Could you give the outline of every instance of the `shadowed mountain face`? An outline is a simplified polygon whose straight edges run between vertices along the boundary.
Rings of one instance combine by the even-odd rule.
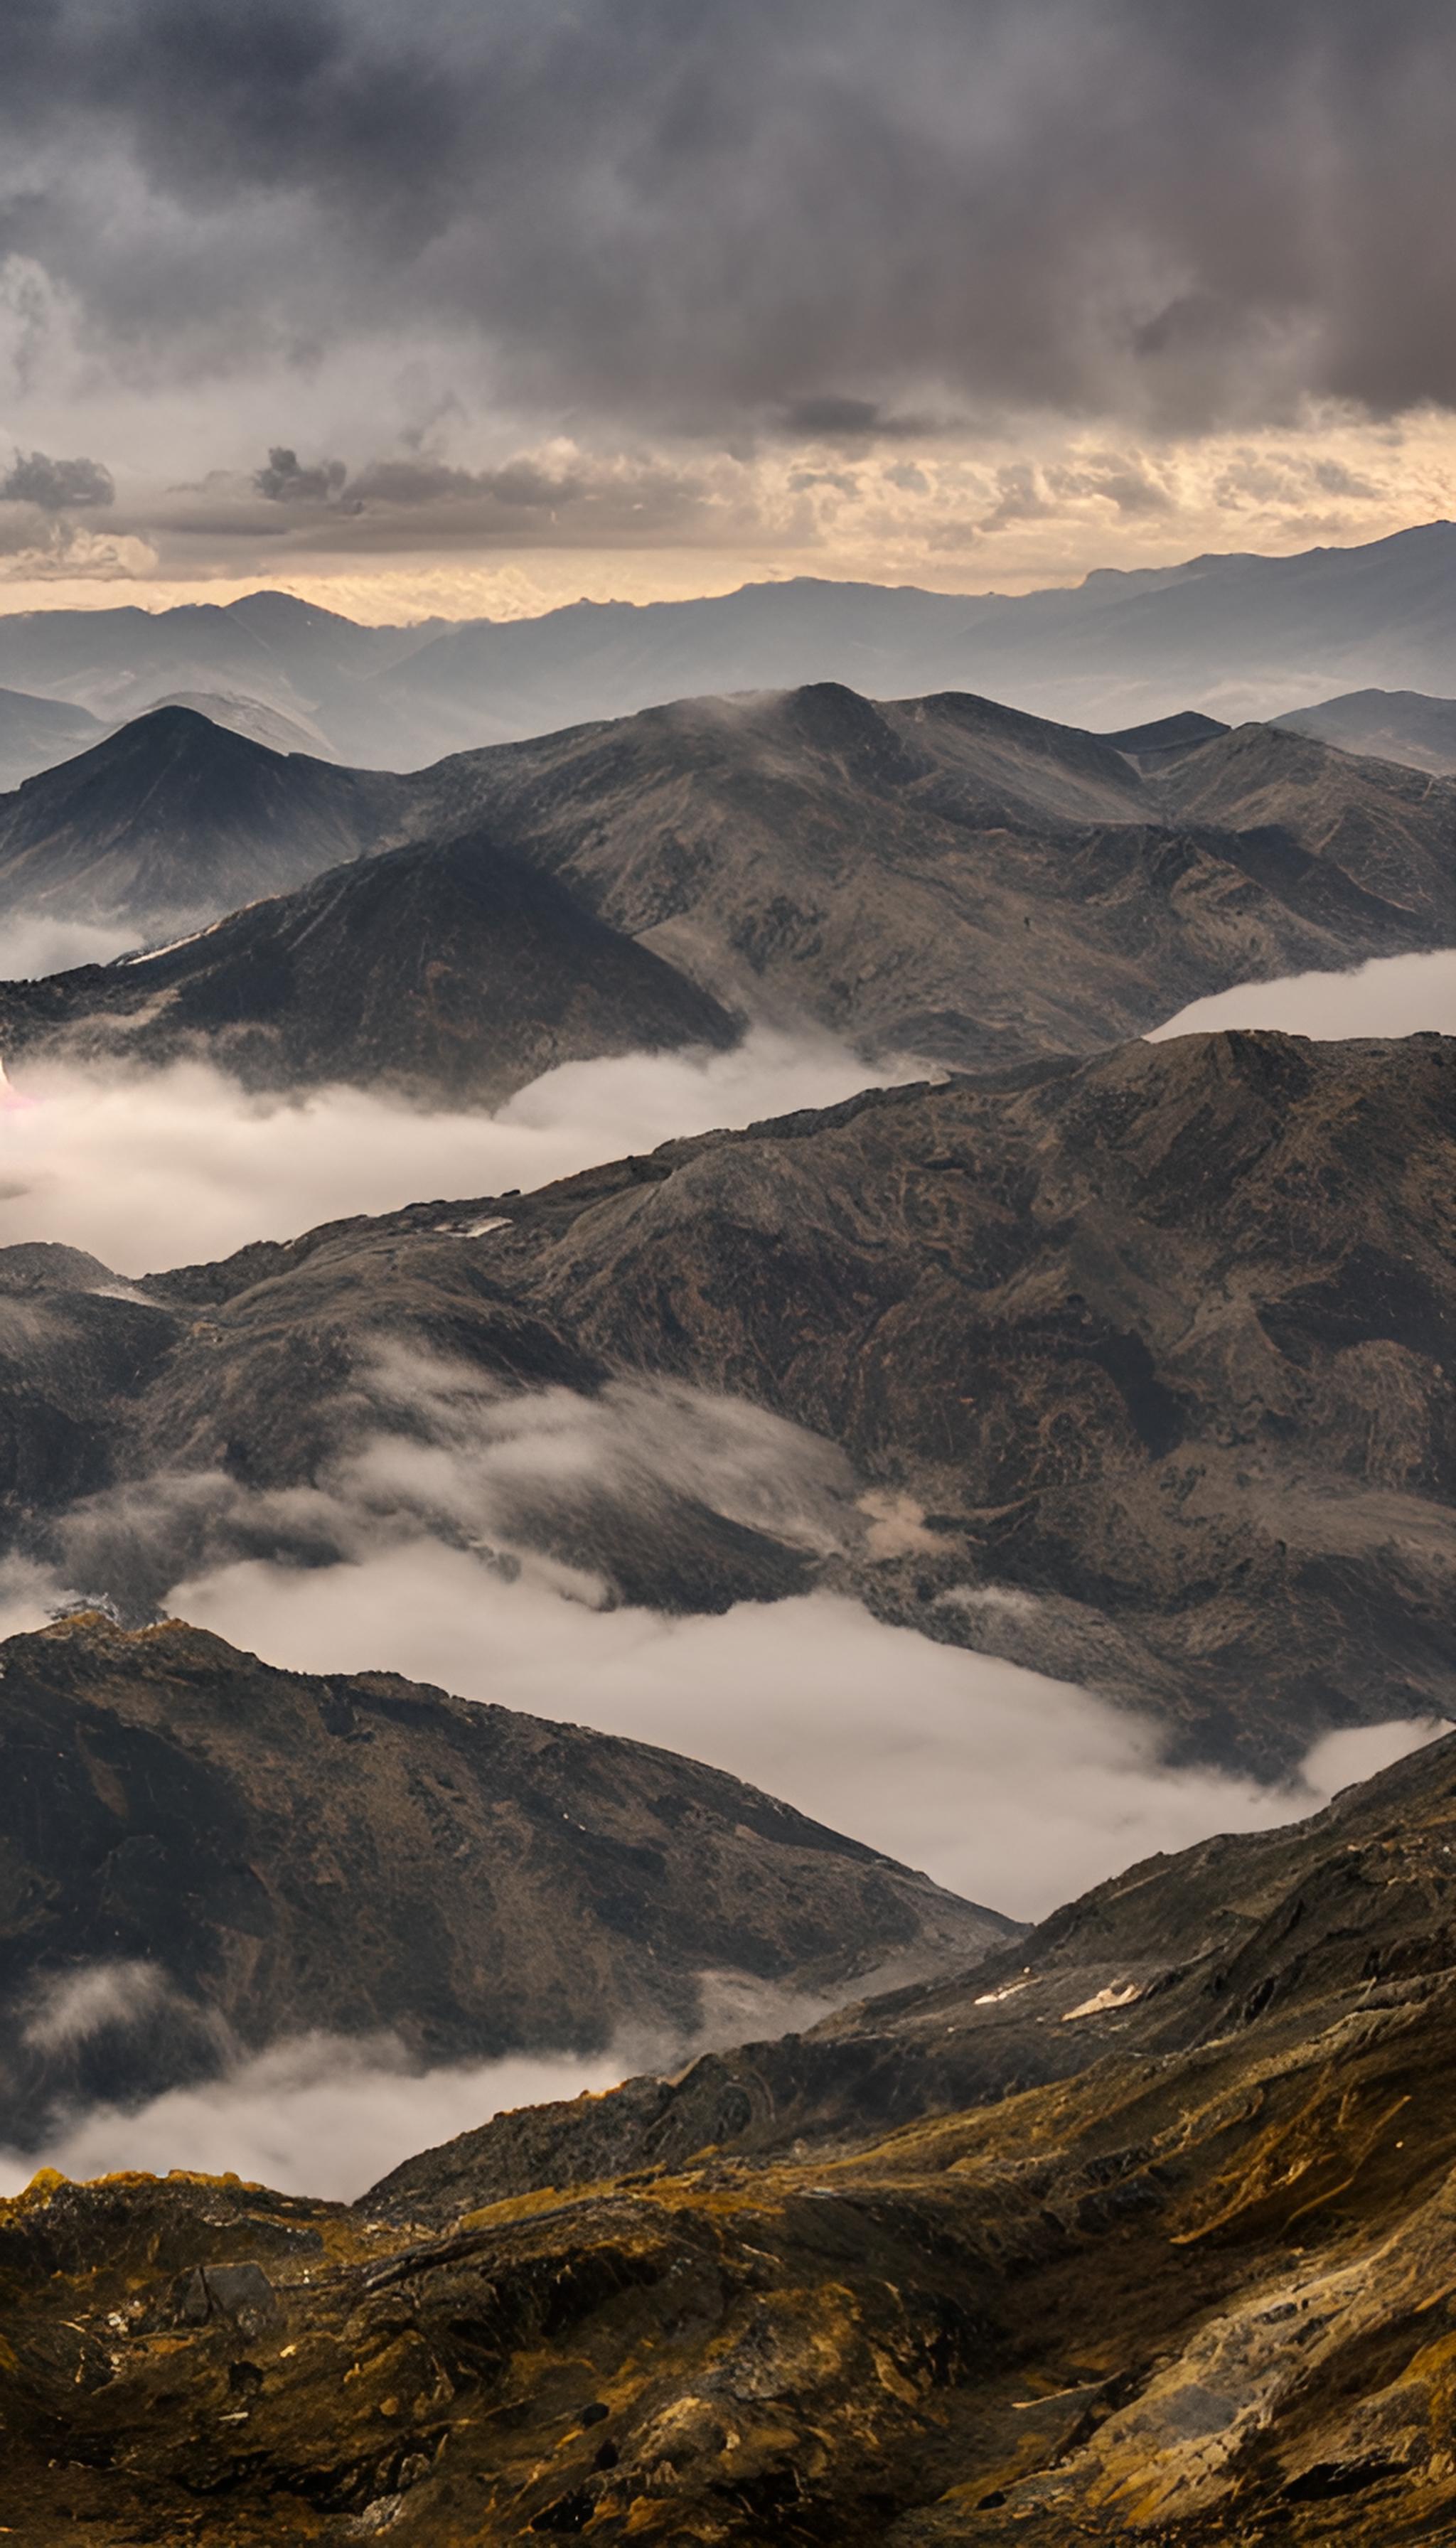
[[[0,1806],[8,1893],[0,1925],[0,2063],[8,2143],[27,2145],[56,2098],[136,2100],[315,2028],[354,2037],[389,2029],[417,2062],[480,2059],[521,2050],[602,2050],[627,2028],[668,2048],[698,2033],[713,1982],[830,1995],[886,1962],[933,1970],[1020,1934],[1016,1928],[723,1774],[650,1748],[446,1696],[387,1675],[320,1680],[279,1673],[177,1622],[133,1636],[85,1614],[3,1647]]]
[[[1144,1704],[1202,1755],[1281,1771],[1332,1724],[1442,1712],[1456,1705],[1448,1628],[1456,1451],[1453,1047],[1439,1039],[1320,1046],[1267,1034],[1179,1038],[980,1083],[875,1092],[829,1112],[682,1142],[529,1195],[421,1206],[157,1279],[116,1303],[63,1280],[24,1305],[27,1337],[11,1379],[10,1529],[40,1549],[82,1479],[219,1474],[219,1537],[195,1496],[179,1537],[158,1502],[152,1542],[99,1525],[84,1536],[86,1585],[145,1605],[182,1575],[229,1553],[228,1497],[306,1482],[365,1428],[402,1420],[377,1409],[370,1373],[385,1345],[452,1357],[484,1388],[598,1391],[608,1379],[696,1387],[746,1400],[843,1449],[864,1487],[906,1499],[921,1518],[877,1557],[847,1535],[817,1569],[890,1617]],[[635,1600],[688,1608],[803,1585],[810,1561],[707,1527],[689,1567],[661,1514],[624,1511],[592,1542],[590,1561]],[[582,1516],[547,1497],[520,1525],[531,1544],[582,1563]],[[92,1361],[73,1383],[68,1358],[84,1331]]]
[[[1196,2548],[1277,2539],[1299,2548],[1447,2541],[1456,2522],[1451,2449],[1456,2134],[1448,2080],[1456,2048],[1456,1754],[1450,1741],[1345,1795],[1307,1825],[1147,1862],[962,1974],[865,2003],[801,2036],[703,2057],[682,2076],[509,2117],[410,2162],[349,2211],[211,2179],[42,2180],[0,2212],[0,2272],[11,2347],[3,2376],[11,2483],[40,2548],[75,2535],[249,2548],[386,2528],[408,2548],[554,2536],[820,2548],[1061,2548],[1070,2540]]]
[[[601,921],[553,879],[478,838],[395,852],[335,869],[292,894],[254,904],[168,951],[32,983],[0,984],[0,1043],[12,1058],[49,1049],[79,1060],[155,1064],[200,1051],[253,1088],[284,1088],[321,1081],[395,1086],[434,1101],[497,1102],[559,1063],[616,1053],[733,1043],[737,1029],[722,1007],[658,956]]]
[[[285,758],[182,706],[158,709],[0,800],[0,908],[136,919],[139,928],[159,914],[212,916],[221,909],[288,886],[375,843],[399,797],[399,783],[383,775],[342,771],[297,756]]]
[[[978,1071],[1053,1052],[1094,1051],[1230,984],[1446,944],[1456,909],[1456,787],[1257,726],[1229,734],[1186,717],[1119,742],[954,694],[885,707],[826,684],[780,695],[685,702],[616,723],[454,759],[412,778],[390,778],[276,755],[180,710],[160,711],[0,806],[0,893],[45,908],[207,912],[393,843],[490,842],[501,880],[508,856],[535,874],[498,895],[500,938],[493,956],[484,866],[471,890],[440,854],[391,866],[391,887],[340,877],[121,979],[89,970],[9,998],[4,1025],[12,1056],[40,1034],[101,1051],[151,985],[166,1003],[127,1037],[136,1058],[165,1057],[186,1034],[246,1076],[356,1077],[388,1064],[423,1091],[514,1086],[527,1038],[509,1025],[529,986],[546,1053],[560,1022],[542,966],[528,956],[505,1016],[495,997],[533,907],[534,945],[561,934],[564,998],[615,932],[612,1024],[594,1045],[582,1020],[570,1049],[607,1052],[638,1045],[685,1040],[663,1031],[662,1004],[698,1007],[832,1031],[873,1062],[908,1053]],[[395,1018],[360,1023],[376,994],[359,980],[360,914],[384,907],[411,874],[400,956],[379,970],[378,1003],[401,997]],[[457,927],[488,989],[479,1020],[456,1017],[449,987],[466,997]],[[280,954],[303,932],[307,964]],[[626,939],[642,951],[635,992]]]
[[[1456,774],[1456,700],[1422,695],[1418,692],[1364,689],[1284,715],[1272,721],[1281,729],[1305,735],[1352,754],[1388,760],[1438,775]]]

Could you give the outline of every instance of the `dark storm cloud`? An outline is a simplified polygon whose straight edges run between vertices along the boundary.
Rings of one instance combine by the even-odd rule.
[[[793,400],[780,417],[783,430],[792,435],[840,443],[901,437],[920,437],[937,429],[929,417],[889,413],[877,401],[828,393]]]
[[[36,449],[26,454],[18,450],[10,470],[0,481],[0,501],[24,502],[50,513],[68,509],[110,505],[115,500],[115,483],[104,465],[90,458],[55,459]]]
[[[277,445],[270,448],[267,464],[254,474],[253,485],[257,493],[272,501],[308,503],[329,502],[341,494],[347,474],[345,463],[335,459],[309,466],[301,465],[297,452],[289,446]]]
[[[572,415],[730,434],[794,418],[803,433],[862,439],[922,403],[1139,413],[1179,429],[1288,412],[1305,391],[1352,398],[1380,413],[1456,397],[1449,248],[1456,199],[1448,105],[1456,75],[1456,12],[1439,0],[11,0],[1,115],[13,125],[13,195],[0,206],[0,239],[46,264],[132,368],[251,360],[265,343],[307,360],[357,330],[413,323],[487,342],[508,394]],[[126,218],[93,218],[101,196]]]

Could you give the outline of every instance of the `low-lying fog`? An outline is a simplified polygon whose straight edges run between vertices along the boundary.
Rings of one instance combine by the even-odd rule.
[[[1148,1036],[1157,1043],[1176,1036],[1234,1028],[1275,1030],[1322,1041],[1405,1036],[1421,1032],[1456,1033],[1456,948],[1373,960],[1346,972],[1310,972],[1265,983],[1242,984],[1192,1003]]]
[[[387,1667],[458,1691],[666,1746],[728,1770],[977,1899],[1029,1919],[1152,1851],[1289,1819],[1431,1734],[1406,1723],[1330,1737],[1277,1789],[1210,1769],[1171,1768],[1151,1725],[1075,1684],[877,1620],[856,1600],[830,1592],[689,1619],[604,1605],[599,1584],[525,1554],[514,1582],[459,1542],[464,1509],[508,1544],[512,1482],[589,1471],[631,1481],[642,1461],[708,1463],[719,1505],[812,1537],[843,1491],[824,1469],[825,1445],[795,1453],[742,1410],[683,1425],[644,1420],[624,1391],[612,1409],[574,1401],[473,1439],[457,1420],[431,1446],[368,1448],[318,1490],[334,1562],[300,1567],[281,1552],[274,1519],[228,1481],[206,1490],[223,1501],[180,1540],[165,1485],[122,1518],[181,1549],[162,1605],[278,1664],[332,1672]],[[73,1073],[36,1074],[0,1113],[0,1181],[8,1239],[64,1239],[131,1273],[210,1256],[343,1214],[527,1187],[678,1135],[836,1101],[864,1084],[865,1069],[841,1046],[761,1032],[731,1055],[614,1060],[554,1071],[495,1115],[428,1115],[359,1091],[330,1090],[297,1105],[260,1104],[201,1065],[108,1083]],[[285,2187],[352,2194],[411,2150],[514,2102],[602,2084],[643,2061],[644,2047],[619,2047],[589,2063],[548,2057],[410,2077],[390,2046],[275,2046],[208,2088],[174,2091],[137,2114],[92,2113],[59,2126],[48,2158],[76,2173],[123,2165],[235,2167]],[[1454,1023],[1456,953],[1232,991],[1171,1019],[1159,1036],[1237,1022],[1319,1035],[1400,1033]],[[38,1625],[77,1582],[10,1564],[0,1628]],[[968,1614],[1028,1596],[967,1586]],[[38,2162],[32,2153],[9,2168],[15,2183]]]
[[[186,1061],[152,1073],[104,1073],[37,1064],[0,1093],[0,1183],[5,1242],[48,1238],[83,1248],[129,1276],[216,1258],[255,1238],[285,1238],[332,1218],[394,1210],[411,1202],[521,1191],[679,1137],[838,1102],[867,1084],[926,1076],[925,1064],[875,1072],[835,1040],[760,1029],[729,1053],[638,1055],[564,1065],[534,1082],[498,1111],[425,1112],[385,1094],[334,1086],[293,1101],[253,1097],[209,1064]]]

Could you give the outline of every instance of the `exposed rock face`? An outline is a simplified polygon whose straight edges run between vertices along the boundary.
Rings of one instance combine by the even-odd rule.
[[[284,757],[182,706],[159,708],[0,798],[0,907],[75,916],[133,917],[141,931],[167,913],[204,921],[237,904],[288,887],[376,843],[401,799],[401,783],[382,774],[341,771],[299,755]]]
[[[0,1043],[13,1059],[50,1052],[81,1060],[154,1064],[200,1052],[252,1087],[286,1088],[320,1082],[391,1086],[437,1101],[497,1102],[563,1061],[694,1045],[724,1047],[738,1031],[720,1005],[647,948],[609,927],[554,880],[483,839],[396,851],[335,869],[290,894],[252,905],[161,954],[26,983],[0,984]]]
[[[374,1411],[368,1371],[383,1342],[449,1356],[490,1387],[596,1392],[613,1376],[695,1386],[750,1401],[847,1452],[861,1483],[920,1511],[895,1553],[847,1535],[818,1578],[852,1586],[883,1614],[1142,1702],[1200,1753],[1272,1773],[1332,1724],[1450,1710],[1456,1149],[1451,1046],[1439,1039],[1321,1046],[1264,1034],[1180,1038],[987,1083],[876,1092],[828,1112],[674,1144],[527,1196],[426,1205],[160,1278],[116,1303],[63,1281],[15,1305],[27,1337],[50,1336],[42,1397],[16,1395],[9,1494],[12,1533],[38,1549],[80,1481],[218,1473],[246,1491],[307,1482],[364,1425],[403,1421]],[[729,1530],[681,1502],[606,1525],[588,1558],[634,1598],[682,1608],[803,1587],[816,1562],[763,1530]],[[84,1585],[144,1603],[227,1546],[173,1535],[158,1502],[154,1545],[93,1531]],[[531,1542],[582,1562],[581,1513],[547,1500],[521,1525]],[[73,1381],[66,1358],[82,1333],[93,1362]]]
[[[54,2097],[139,2097],[290,2035],[392,2031],[421,2062],[530,2049],[602,2049],[627,2029],[683,2043],[701,2026],[703,1976],[721,1974],[827,1995],[887,1960],[943,1966],[1018,1930],[730,1777],[651,1748],[447,1696],[389,1675],[320,1679],[279,1673],[179,1622],[133,1635],[85,1613],[0,1648],[1,2070],[6,2140],[26,2144]],[[117,2005],[84,2027],[46,2017],[76,1976],[99,1966],[119,1974]]]
[[[1456,1746],[1449,1742],[1348,1794],[1307,1826],[1156,1860],[1093,1893],[959,1980],[870,2003],[802,2038],[702,2061],[685,2079],[518,2116],[413,2163],[351,2212],[208,2180],[43,2181],[0,2212],[0,2271],[11,2348],[3,2375],[11,2488],[41,2548],[72,2535],[245,2547],[380,2532],[433,2548],[557,2535],[704,2544],[789,2539],[836,2548],[1064,2548],[1069,2539],[1204,2548],[1276,2537],[1302,2548],[1446,2539],[1456,2525],[1456,2477],[1449,2446],[1456,2132],[1448,2089],[1456,2023]]]

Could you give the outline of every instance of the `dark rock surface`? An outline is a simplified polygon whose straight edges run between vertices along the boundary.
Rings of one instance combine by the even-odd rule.
[[[602,2049],[629,2029],[670,2046],[698,2032],[712,1976],[829,1996],[878,1965],[945,1966],[1018,1931],[728,1775],[646,1746],[451,1697],[386,1674],[321,1679],[282,1673],[176,1621],[135,1634],[83,1613],[0,1647],[0,2076],[7,2141],[29,2146],[56,2098],[134,2100],[290,2036],[393,2032],[417,2062],[490,2057],[518,2050]],[[66,2017],[66,1986],[98,1969],[116,1973],[115,2006],[99,1997],[87,2025]]]
[[[42,1420],[9,1504],[12,1537],[41,1553],[75,1488],[61,1451],[83,1429],[94,1479],[217,1474],[247,1492],[308,1482],[364,1427],[402,1422],[370,1399],[369,1367],[383,1342],[449,1358],[488,1388],[597,1391],[611,1378],[728,1393],[840,1447],[864,1489],[909,1502],[905,1534],[873,1549],[852,1508],[818,1580],[851,1586],[880,1613],[1141,1703],[1198,1755],[1282,1772],[1328,1727],[1452,1709],[1456,1092],[1447,1041],[1317,1045],[1269,1034],[1181,1038],[984,1082],[874,1092],[830,1111],[679,1143],[525,1196],[420,1206],[149,1280],[140,1305],[58,1289],[18,1306],[63,1337],[94,1325],[116,1383],[67,1388],[63,1346],[49,1366],[55,1459],[46,1473]],[[682,1502],[619,1516],[590,1557],[637,1600],[692,1607],[803,1586],[815,1566],[772,1537],[716,1530]],[[193,1500],[180,1537],[159,1503],[153,1543],[92,1527],[83,1587],[141,1602],[236,1545],[207,1536],[207,1500]],[[569,1557],[581,1516],[545,1502],[524,1530]]]
[[[633,1051],[732,1044],[738,1029],[718,1003],[645,947],[607,925],[555,880],[479,837],[396,851],[333,869],[290,894],[258,902],[160,954],[0,988],[0,1044],[14,1063],[47,1053],[85,1062],[154,1065],[199,1052],[255,1089],[340,1082],[393,1087],[437,1102],[496,1103],[559,1063]]]
[[[417,2160],[350,2211],[212,2179],[40,2180],[0,2212],[7,2482],[37,2548],[73,2538],[243,2548],[373,2536],[441,2548],[563,2535],[752,2548],[1066,2548],[1069,2540],[1204,2548],[1276,2540],[1298,2548],[1448,2541],[1456,2524],[1452,2450],[1456,2001],[1456,1746],[1449,1741],[1346,1794],[1308,1825],[1147,1862],[960,1977],[850,2010],[810,2035],[700,2061],[685,2078],[516,2116]]]

